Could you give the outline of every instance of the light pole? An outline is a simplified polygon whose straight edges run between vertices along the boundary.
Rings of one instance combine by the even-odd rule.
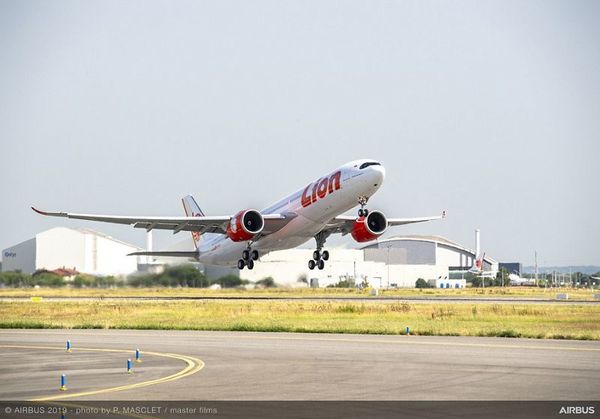
[[[390,286],[390,247],[388,244],[387,251],[387,287],[389,290]]]

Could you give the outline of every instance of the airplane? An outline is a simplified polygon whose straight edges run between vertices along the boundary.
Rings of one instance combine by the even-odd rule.
[[[484,264],[485,253],[480,257],[476,256],[472,267],[468,269],[467,273],[471,273],[478,277],[485,278],[496,278],[496,274],[492,271],[487,271],[483,270]]]
[[[508,277],[510,285],[522,286],[525,285],[535,285],[535,279],[531,278],[524,278],[515,273],[511,273]]]
[[[479,257],[479,255],[475,255],[475,259],[471,268],[469,268],[467,272],[472,273],[481,273],[483,270],[483,261],[485,254],[483,256]]]
[[[362,159],[349,162],[310,183],[303,188],[260,211],[253,209],[244,209],[232,215],[220,216],[205,215],[191,195],[182,198],[186,217],[117,216],[44,211],[30,207],[40,215],[131,225],[135,228],[172,230],[174,234],[184,231],[190,231],[194,242],[195,251],[138,251],[129,255],[165,257],[186,257],[205,264],[253,269],[254,263],[261,256],[273,251],[294,248],[314,238],[316,243],[312,259],[308,261],[309,269],[323,269],[330,256],[328,250],[323,250],[327,238],[332,234],[350,235],[359,243],[375,240],[385,232],[388,227],[428,221],[445,218],[445,211],[439,216],[412,218],[388,218],[380,211],[366,209],[369,199],[383,185],[385,170],[381,163],[372,159]],[[358,205],[360,206],[357,216],[343,214]]]

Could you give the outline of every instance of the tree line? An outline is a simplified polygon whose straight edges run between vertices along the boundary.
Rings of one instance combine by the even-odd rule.
[[[57,274],[49,271],[38,271],[30,275],[19,272],[0,272],[0,287],[56,287],[71,286],[75,288],[96,288],[133,287],[177,287],[206,288],[217,284],[223,288],[234,288],[249,285],[249,281],[241,279],[235,275],[227,275],[216,278],[208,278],[193,265],[179,265],[175,266],[168,266],[160,273],[138,273],[130,275],[124,278],[112,276],[96,276],[85,274],[78,274],[70,281]],[[255,282],[255,286],[268,287],[277,286],[272,278],[268,277]]]

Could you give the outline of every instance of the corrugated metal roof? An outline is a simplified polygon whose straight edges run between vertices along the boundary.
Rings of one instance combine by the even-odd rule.
[[[470,253],[475,257],[475,250],[468,248],[441,236],[427,235],[403,235],[401,236],[394,236],[389,238],[383,239],[378,241],[377,244],[396,241],[417,241],[432,242],[442,244],[460,250]],[[499,263],[496,260],[486,255],[483,261],[493,264]],[[376,245],[372,244],[363,247],[360,249],[365,249]]]

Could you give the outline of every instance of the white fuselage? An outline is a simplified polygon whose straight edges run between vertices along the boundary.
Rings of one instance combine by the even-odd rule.
[[[260,239],[252,245],[252,249],[258,250],[261,256],[271,251],[294,248],[313,238],[331,220],[358,205],[358,197],[370,197],[377,191],[383,182],[385,171],[382,165],[373,165],[360,169],[361,164],[374,160],[359,160],[348,163],[313,182],[304,188],[261,211],[262,215],[273,214],[291,214],[294,218],[281,229]],[[235,266],[248,242],[233,242],[228,236],[220,234],[203,234],[198,246],[198,260],[204,264]]]

